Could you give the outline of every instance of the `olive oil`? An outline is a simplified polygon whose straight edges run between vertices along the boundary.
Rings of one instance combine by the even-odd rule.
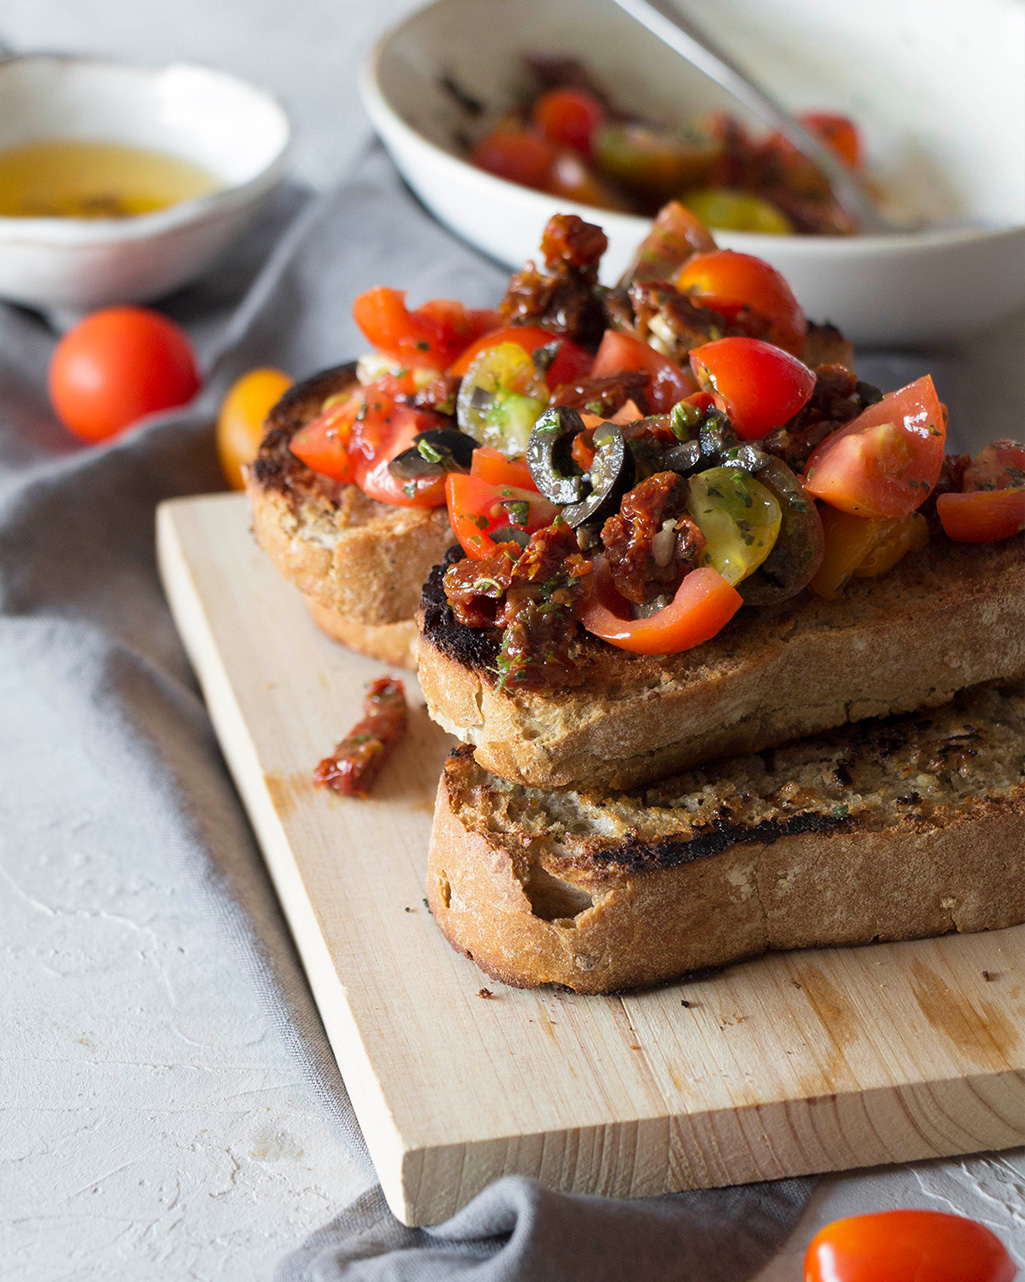
[[[102,219],[119,219],[161,210],[175,204],[209,194],[222,185],[212,173],[189,160],[160,151],[109,142],[77,140],[48,140],[0,150],[0,217],[60,217]]]

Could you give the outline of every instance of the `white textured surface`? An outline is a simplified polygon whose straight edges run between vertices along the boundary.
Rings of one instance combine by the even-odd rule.
[[[366,1181],[326,1109],[313,1099],[253,985],[238,972],[233,945],[193,890],[179,885],[170,866],[159,876],[112,863],[87,795],[66,795],[41,774],[51,763],[42,763],[37,796],[20,798],[19,811],[34,818],[16,831],[11,815],[0,816],[0,1278],[28,1282],[256,1282],[270,1277],[276,1260],[363,1188]],[[189,0],[161,6],[126,0],[3,0],[0,38],[22,48],[90,50],[153,60],[196,59],[248,76],[278,92],[299,126],[299,172],[316,183],[330,181],[361,147],[369,129],[357,105],[353,72],[358,58],[384,23],[413,5],[406,0]],[[1020,1160],[1006,1156],[824,1181],[787,1254],[762,1274],[762,1282],[797,1282],[802,1247],[820,1223],[841,1214],[902,1204],[954,1209],[984,1218],[1025,1256],[1025,1178]],[[973,371],[999,409],[1017,412],[1018,385],[1006,382],[1007,363],[981,347]],[[32,842],[50,829],[68,834],[60,856],[42,864]]]

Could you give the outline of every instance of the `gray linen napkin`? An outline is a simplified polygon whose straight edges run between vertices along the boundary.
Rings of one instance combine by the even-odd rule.
[[[53,336],[38,318],[13,307],[0,308],[0,707],[0,799],[14,835],[29,828],[28,804],[47,804],[37,765],[52,753],[54,733],[67,737],[64,789],[78,797],[87,778],[90,804],[105,815],[109,849],[140,859],[174,860],[188,892],[205,897],[239,961],[327,1112],[333,1115],[355,1157],[366,1160],[365,1148],[268,882],[254,861],[250,836],[158,586],[153,545],[153,508],[164,497],[221,488],[209,430],[220,396],[239,371],[270,362],[303,376],[356,354],[363,346],[349,313],[352,296],[375,283],[407,287],[414,301],[445,295],[483,306],[498,298],[507,274],[457,241],[426,215],[376,148],[337,191],[307,203],[287,192],[264,227],[207,281],[166,304],[195,334],[209,377],[204,391],[189,410],[155,419],[104,448],[80,449],[53,422],[42,390]],[[811,1191],[808,1180],[624,1202],[552,1194],[523,1178],[500,1180],[447,1223],[432,1230],[406,1230],[394,1220],[373,1188],[280,1265],[281,1281],[467,1279],[579,1282],[727,1282],[748,1278],[784,1240]],[[927,367],[914,357],[881,367],[882,380],[892,387]]]

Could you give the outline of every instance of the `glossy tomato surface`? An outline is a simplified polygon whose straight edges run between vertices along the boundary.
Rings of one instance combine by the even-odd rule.
[[[815,374],[793,355],[767,342],[744,337],[727,337],[703,345],[690,351],[690,362],[699,385],[711,394],[717,407],[729,417],[739,436],[746,440],[760,439],[773,429],[784,424],[807,403],[815,387]]]
[[[231,386],[222,403],[216,426],[215,438],[220,464],[226,481],[231,488],[242,490],[244,486],[241,468],[254,460],[264,433],[264,423],[271,409],[293,382],[290,376],[279,370],[271,368],[258,368],[245,373]]]
[[[573,148],[590,158],[594,134],[605,121],[606,113],[601,103],[591,94],[583,90],[565,87],[551,90],[537,98],[532,110],[533,123],[544,138],[553,143]]]
[[[443,299],[431,300],[411,312],[405,305],[406,292],[383,287],[375,287],[358,296],[353,305],[353,316],[363,333],[378,351],[413,369],[431,368],[440,371],[446,369],[465,348],[482,334],[496,327],[500,319],[495,311],[467,309],[461,302]]]
[[[752,255],[730,250],[717,250],[692,256],[675,279],[677,288],[724,315],[733,316],[746,307],[769,321],[768,341],[798,357],[803,353],[807,324],[802,309],[785,278],[767,262]]]
[[[357,417],[367,412],[365,391],[360,389],[325,406],[317,416],[292,436],[289,446],[290,451],[315,472],[341,483],[350,483],[353,479],[353,462],[349,453],[349,443]]]
[[[539,494],[532,482],[529,487],[503,483],[492,484],[476,474],[448,473],[445,486],[450,522],[458,540],[469,557],[478,559],[493,553],[504,529],[531,534],[552,524],[559,510]]]
[[[966,469],[963,478],[964,491],[991,490],[1025,487],[1025,445],[1006,438],[994,442],[980,451]]]
[[[545,381],[552,390],[565,383],[571,383],[587,376],[591,368],[593,358],[588,351],[568,338],[556,335],[538,326],[513,326],[495,329],[483,335],[468,346],[451,365],[449,372],[461,378],[466,373],[473,360],[483,351],[506,342],[515,342],[531,354],[541,347],[555,346],[555,357],[545,371]]]
[[[805,471],[805,488],[815,497],[855,515],[877,518],[902,516],[917,509],[935,486],[943,464],[946,418],[929,375],[889,395],[825,439],[810,455]]]
[[[610,329],[603,336],[591,370],[591,377],[600,378],[627,370],[641,370],[649,373],[650,379],[646,392],[650,413],[666,413],[678,402],[695,392],[696,388],[690,374],[642,341]]]
[[[995,1234],[979,1223],[959,1216],[926,1210],[900,1210],[840,1219],[822,1229],[810,1243],[805,1256],[804,1282],[1011,1282],[1017,1272],[1012,1259]]]
[[[999,541],[1011,537],[1025,529],[1025,488],[1006,488],[995,490],[975,490],[970,492],[940,494],[936,500],[937,511],[945,533],[953,540],[960,542],[982,543]]]
[[[56,346],[49,368],[49,394],[56,414],[65,427],[85,441],[95,442],[114,436],[145,415],[186,404],[200,387],[192,346],[183,328],[149,308],[111,307],[91,314],[68,331]]]

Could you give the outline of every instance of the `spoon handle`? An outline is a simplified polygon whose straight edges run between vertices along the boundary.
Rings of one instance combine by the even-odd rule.
[[[615,0],[618,6],[754,112],[767,124],[774,128],[824,173],[840,206],[857,224],[861,234],[880,234],[893,230],[878,213],[859,184],[833,152],[800,125],[783,107],[751,80],[735,61],[690,17],[681,12],[670,0]]]

